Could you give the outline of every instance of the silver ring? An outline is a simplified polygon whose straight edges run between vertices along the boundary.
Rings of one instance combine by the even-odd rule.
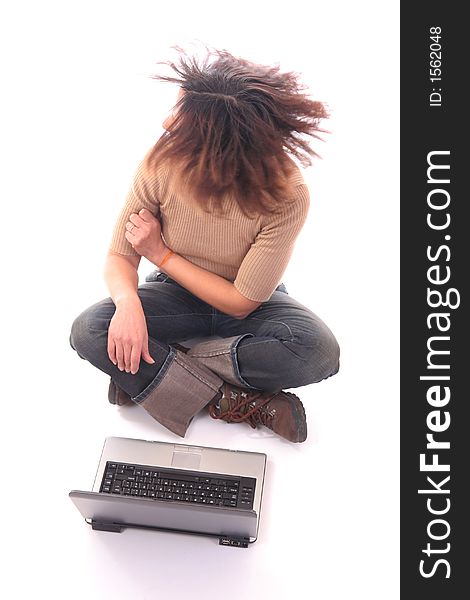
[[[134,230],[132,229],[136,226],[132,223],[131,224],[131,228],[128,230],[131,232]]]

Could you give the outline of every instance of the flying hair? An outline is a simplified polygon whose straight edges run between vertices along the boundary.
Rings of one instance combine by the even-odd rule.
[[[294,164],[289,155],[305,166],[311,165],[313,157],[318,156],[311,146],[311,141],[326,131],[320,128],[321,120],[329,117],[324,103],[312,99],[306,92],[297,72],[280,72],[279,65],[265,66],[236,57],[225,50],[207,49],[204,57],[189,56],[182,48],[175,47],[179,59],[157,63],[171,68],[171,75],[155,74],[152,79],[177,84],[183,92],[174,109],[171,123],[147,156],[148,167],[169,163],[182,193],[189,193],[207,210],[222,208],[224,198],[234,198],[246,215],[253,216],[274,211],[287,202],[294,194],[289,180]]]

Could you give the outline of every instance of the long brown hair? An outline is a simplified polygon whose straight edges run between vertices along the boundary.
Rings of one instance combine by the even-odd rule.
[[[179,54],[177,62],[168,61],[161,63],[170,67],[176,75],[152,75],[154,79],[178,84],[184,92],[175,106],[172,122],[148,155],[149,166],[168,162],[177,176],[180,186],[190,193],[205,209],[217,209],[223,197],[228,195],[236,200],[246,215],[266,214],[287,201],[292,192],[288,177],[292,172],[292,161],[288,159],[287,153],[293,155],[305,166],[311,164],[311,157],[318,154],[311,148],[309,137],[318,138],[320,120],[328,116],[324,104],[307,96],[296,72],[281,73],[279,66],[264,66],[238,58],[224,50],[208,50],[204,60],[189,56],[180,48],[176,48]]]

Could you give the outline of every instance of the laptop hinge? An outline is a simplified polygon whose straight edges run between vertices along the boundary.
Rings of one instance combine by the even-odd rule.
[[[92,520],[91,524],[93,530],[106,531],[120,533],[122,532],[123,526],[118,523],[104,522]]]
[[[224,536],[219,538],[219,545],[229,546],[233,547],[248,548],[249,539],[245,537]]]

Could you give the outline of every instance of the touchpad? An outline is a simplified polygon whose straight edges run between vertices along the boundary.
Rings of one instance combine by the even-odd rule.
[[[172,462],[172,466],[178,468],[178,467],[192,469],[198,469],[200,464],[201,458],[201,453],[194,452],[180,451],[175,450],[173,453]]]

